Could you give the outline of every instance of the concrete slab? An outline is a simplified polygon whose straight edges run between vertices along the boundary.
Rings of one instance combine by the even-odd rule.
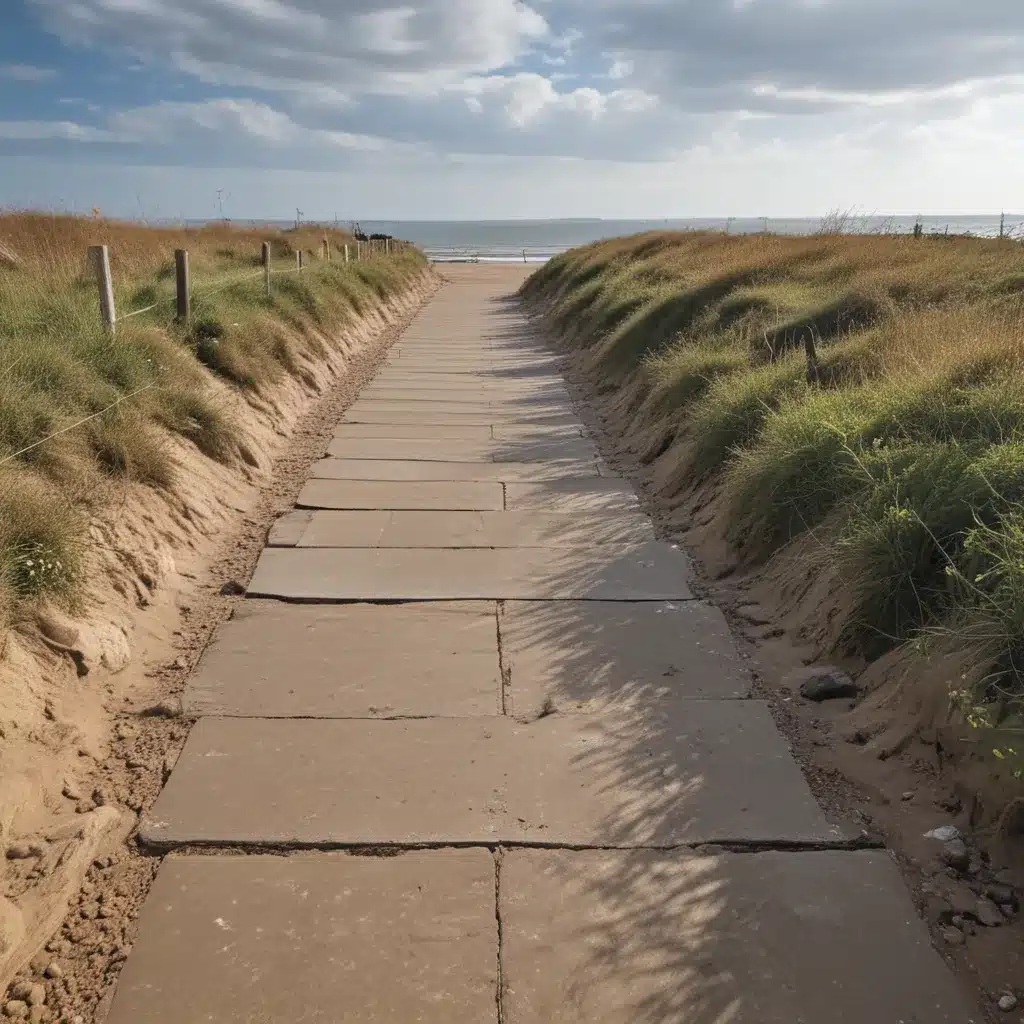
[[[505,488],[506,509],[511,510],[531,509],[572,514],[585,512],[639,509],[639,503],[631,487],[619,478],[602,478],[598,480],[568,480],[545,482],[509,482]]]
[[[342,423],[336,429],[334,434],[335,438],[390,438],[405,439],[410,438],[461,439],[480,442],[492,440],[492,429],[490,425],[480,424],[438,424],[428,425],[357,423]]]
[[[498,441],[493,440],[475,441],[462,439],[409,438],[405,439],[333,437],[328,448],[328,456],[339,459],[365,459],[378,460],[397,459],[448,462],[531,462],[552,459],[596,459],[596,449],[590,440],[577,436],[551,439],[522,437]]]
[[[489,426],[495,423],[503,423],[527,425],[580,425],[580,419],[573,413],[548,414],[535,414],[511,416],[501,412],[488,410],[469,413],[452,410],[450,406],[432,405],[427,411],[421,407],[411,410],[406,406],[397,407],[392,403],[369,402],[360,400],[353,404],[343,417],[343,423],[365,423],[418,424],[465,424]]]
[[[544,708],[561,712],[594,712],[629,707],[643,710],[653,704],[699,698],[742,698],[750,695],[751,679],[733,644],[727,624],[719,610],[702,602],[633,603],[569,602],[505,602],[501,609],[499,621],[506,678],[506,710],[516,717],[532,719]]]
[[[626,547],[450,549],[267,548],[262,552],[248,591],[250,596],[309,602],[472,600],[593,600],[656,601],[689,599],[692,595],[688,585],[690,569],[685,555],[655,541]]]
[[[667,847],[704,842],[829,842],[839,835],[825,820],[763,703],[751,701],[690,701],[666,714],[627,716],[551,715],[525,725],[507,717],[381,721],[203,718],[194,726],[168,783],[139,829],[143,842],[163,849],[182,843],[383,845],[520,843],[612,847]]]
[[[550,402],[569,403],[569,396],[565,387],[525,388],[511,384],[502,386],[485,387],[468,380],[464,383],[429,387],[422,384],[412,385],[374,381],[360,392],[361,397],[384,401],[434,401],[458,403],[466,402],[477,403],[483,400],[501,404],[512,402],[519,403]]]
[[[371,509],[453,510],[501,510],[503,506],[502,484],[494,482],[422,481],[401,482],[368,480],[331,480],[311,479],[304,486],[297,500],[298,507],[312,509]]]
[[[544,462],[459,462],[352,459],[325,458],[313,464],[312,475],[318,479],[349,480],[433,481],[539,481],[569,478],[594,478],[599,476],[599,465],[596,459],[555,459]]]
[[[637,1024],[642,1021],[687,1024],[910,1024],[966,1024],[983,1019],[934,949],[889,855],[883,851],[732,854],[701,856],[690,853],[513,850],[504,856],[500,870],[500,912],[502,931],[503,1020],[510,1024]]]
[[[400,415],[402,419],[384,422],[406,422],[417,416],[421,422],[477,422],[482,416],[487,424],[507,421],[540,423],[549,422],[580,422],[570,405],[554,403],[530,406],[491,403],[484,401],[477,403],[452,403],[433,401],[386,401],[369,398],[359,398],[350,408],[343,419],[353,422],[367,421],[361,418],[368,413]],[[434,419],[439,414],[447,417],[460,416],[462,420]]]
[[[230,621],[221,627],[186,687],[184,703],[187,714],[265,717],[365,718],[492,715],[501,713],[501,686],[495,606],[480,601],[467,605],[436,603],[388,607],[375,605],[305,606],[248,600],[237,607]]]
[[[552,440],[556,438],[572,438],[582,436],[586,436],[581,425],[577,423],[538,425],[499,422],[492,426],[492,435],[495,440],[502,441],[518,440],[523,438]]]
[[[267,1024],[271,1022],[416,1021],[425,1024],[478,1024],[496,1019],[497,928],[494,909],[495,871],[492,856],[485,850],[416,852],[388,859],[302,853],[288,857],[170,857],[163,863],[140,917],[138,938],[120,978],[108,1024]]]
[[[655,539],[651,522],[639,513],[601,513],[572,515],[527,511],[507,512],[355,511],[296,511],[281,518],[270,531],[269,545],[283,547],[346,547],[441,548],[482,547],[486,548],[622,546]]]

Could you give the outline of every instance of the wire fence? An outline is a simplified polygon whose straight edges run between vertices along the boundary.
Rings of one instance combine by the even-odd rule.
[[[95,274],[99,291],[101,320],[111,334],[115,333],[118,323],[152,311],[167,303],[174,303],[177,321],[187,322],[190,318],[193,298],[204,299],[251,280],[263,279],[267,298],[273,294],[273,277],[306,271],[340,262],[345,264],[388,257],[404,249],[404,244],[390,238],[360,240],[332,249],[330,240],[325,237],[321,243],[318,257],[304,249],[295,251],[295,266],[284,268],[275,265],[269,242],[263,242],[258,269],[224,278],[219,276],[208,286],[193,289],[188,250],[175,250],[175,288],[173,293],[139,308],[123,312],[117,311],[108,245],[101,245],[89,247],[89,260]]]

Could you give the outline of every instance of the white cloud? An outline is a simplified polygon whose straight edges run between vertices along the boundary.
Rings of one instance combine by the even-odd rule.
[[[57,72],[53,69],[18,63],[0,64],[0,78],[2,78],[27,84],[36,84],[51,80],[57,76]]]

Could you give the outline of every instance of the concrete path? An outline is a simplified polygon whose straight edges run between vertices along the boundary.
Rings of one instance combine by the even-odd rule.
[[[656,539],[630,488],[605,468],[573,409],[553,357],[506,296],[523,276],[517,268],[452,268],[453,280],[413,322],[378,377],[344,416],[326,459],[314,466],[296,508],[273,528],[244,603],[206,653],[186,693],[186,711],[198,719],[166,788],[141,826],[142,842],[167,852],[114,1000],[111,1024],[422,1022],[426,1024],[961,1024],[980,1019],[929,942],[894,864],[883,850],[855,850],[819,808],[764,703],[756,700],[721,613],[693,597],[685,554]]]

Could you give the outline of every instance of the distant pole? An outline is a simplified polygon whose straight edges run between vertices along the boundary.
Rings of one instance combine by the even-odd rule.
[[[332,258],[330,242],[329,238],[325,237],[324,236],[323,243],[324,256],[326,260],[331,261]]]
[[[523,260],[524,264],[527,263],[526,251],[524,248],[522,251]]]
[[[263,241],[261,249],[261,259],[264,272],[266,294],[268,298],[271,296],[271,247],[269,242]]]
[[[99,292],[101,320],[111,334],[115,333],[116,317],[108,245],[89,246],[89,258],[96,272]]]
[[[301,249],[296,251],[296,260],[297,270],[301,270],[303,267],[303,252]]]
[[[1005,212],[1001,213],[1000,223],[999,238],[1002,239],[1005,237]]]
[[[392,250],[391,243],[391,239],[387,238],[385,242],[386,248],[386,252],[389,256]]]
[[[188,250],[178,249],[175,253],[176,279],[176,305],[177,319],[181,322],[187,324],[190,318],[190,275]]]
[[[361,242],[357,240],[356,243],[356,261],[359,261],[361,257]]]

